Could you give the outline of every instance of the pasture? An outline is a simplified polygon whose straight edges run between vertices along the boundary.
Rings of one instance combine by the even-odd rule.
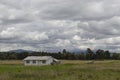
[[[120,61],[118,60],[111,60],[99,61],[95,61],[94,64],[86,64],[87,61],[75,60],[62,60],[62,64],[58,65],[50,66],[52,65],[46,66],[24,66],[22,61],[17,61],[9,60],[11,61],[4,60],[6,61],[0,61],[0,80],[120,80]]]

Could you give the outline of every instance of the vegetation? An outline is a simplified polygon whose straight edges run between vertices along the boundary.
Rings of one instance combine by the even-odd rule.
[[[112,60],[112,59],[116,60],[120,60],[120,54],[118,53],[111,53],[108,51],[106,51],[99,49],[95,52],[93,51],[89,48],[84,52],[78,53],[74,53],[67,51],[66,52],[66,48],[65,50],[64,48],[62,52],[55,53],[45,52],[30,52],[32,53],[26,52],[17,53],[13,52],[0,52],[0,60],[14,60],[12,59],[17,60],[21,60],[28,56],[53,56],[55,58],[60,59],[75,60]]]
[[[120,61],[116,60],[111,60],[99,61],[95,61],[95,63],[93,64],[86,64],[87,61],[73,60],[62,60],[62,64],[61,65],[49,66],[24,66],[22,62],[23,61],[16,61],[11,60],[7,61],[0,61],[0,80],[120,80]]]

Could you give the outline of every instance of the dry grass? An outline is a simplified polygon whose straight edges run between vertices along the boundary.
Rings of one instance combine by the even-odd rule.
[[[25,66],[23,65],[23,61],[17,61],[11,60],[9,61],[0,61],[0,80],[120,80],[120,61],[118,60],[111,60],[99,61],[95,61],[95,63],[93,64],[86,64],[87,61],[75,60],[64,60],[60,61],[63,63],[61,65],[49,66]],[[12,64],[14,65],[11,65]]]
[[[77,60],[61,60],[61,63],[64,64],[83,64],[87,61]]]
[[[19,65],[23,64],[23,61],[21,60],[0,60],[0,65],[17,65],[15,64]]]
[[[87,60],[61,60],[61,64],[84,64],[89,61]],[[23,60],[0,60],[0,64],[9,64],[7,65],[11,64],[15,64],[16,66],[16,64],[23,65],[24,64]],[[95,64],[104,64],[118,62],[119,64],[120,61],[118,60],[102,60],[100,61],[98,60],[93,62],[95,62]]]

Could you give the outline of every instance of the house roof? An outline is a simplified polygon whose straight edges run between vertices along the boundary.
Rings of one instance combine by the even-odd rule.
[[[57,62],[61,61],[59,60],[54,58],[53,60]]]
[[[53,57],[49,56],[29,56],[24,59],[25,60],[47,60]]]

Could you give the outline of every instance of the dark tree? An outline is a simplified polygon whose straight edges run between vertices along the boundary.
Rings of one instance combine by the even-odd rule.
[[[96,59],[104,59],[104,50],[99,49],[99,50],[96,51]]]
[[[86,59],[91,60],[95,58],[94,52],[89,48],[87,48],[86,55]]]
[[[104,58],[106,59],[110,59],[111,57],[110,56],[110,52],[109,51],[105,51],[104,54]]]
[[[67,53],[66,49],[63,49],[62,53],[65,54]]]

